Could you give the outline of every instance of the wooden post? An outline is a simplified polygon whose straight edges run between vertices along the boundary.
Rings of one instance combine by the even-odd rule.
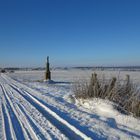
[[[90,83],[93,87],[98,80],[97,78],[97,74],[96,73],[92,73],[91,82]]]
[[[126,85],[129,86],[130,82],[130,75],[126,75]]]
[[[49,57],[47,57],[46,69],[45,76],[45,80],[51,80],[51,74],[50,70]]]
[[[113,94],[114,94],[113,90],[114,90],[117,78],[116,80],[116,77],[113,77],[110,84],[109,84],[107,92],[108,92],[107,95],[108,93],[108,98],[111,99]]]
[[[127,94],[130,93],[132,86],[130,83],[130,75],[126,75],[126,92]]]
[[[116,81],[117,80],[116,77],[113,77],[111,82],[109,86],[109,92],[115,87]]]

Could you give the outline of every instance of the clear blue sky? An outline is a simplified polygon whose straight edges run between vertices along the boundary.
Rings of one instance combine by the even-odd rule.
[[[43,66],[47,55],[49,55],[51,59],[51,65],[56,66],[102,66],[131,65],[140,65],[140,0],[8,0],[0,0],[0,67],[10,67],[17,66],[21,67],[28,66]]]

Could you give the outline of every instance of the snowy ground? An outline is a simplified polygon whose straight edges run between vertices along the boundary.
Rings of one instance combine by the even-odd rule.
[[[73,139],[87,139],[102,140],[106,139],[111,140],[129,140],[133,139],[137,140],[140,139],[140,120],[132,117],[121,114],[112,107],[114,106],[110,102],[97,99],[91,100],[76,100],[71,96],[73,95],[72,88],[72,82],[76,81],[80,79],[88,79],[93,71],[87,70],[86,71],[80,70],[60,70],[52,71],[52,77],[55,82],[50,84],[45,83],[36,81],[43,79],[44,74],[42,71],[24,72],[19,72],[7,75],[0,75],[0,102],[1,106],[0,115],[0,139],[5,139],[9,140],[11,138],[20,140],[21,139],[34,139],[32,140],[41,139]],[[140,82],[140,72],[135,72],[101,71],[96,72],[101,75],[104,73],[106,77],[119,76],[122,80],[126,74],[130,74],[131,78],[137,83]],[[14,78],[15,80],[11,79],[10,77]]]

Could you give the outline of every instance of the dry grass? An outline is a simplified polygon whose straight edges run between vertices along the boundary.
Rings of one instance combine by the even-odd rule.
[[[129,75],[126,75],[126,79],[122,81],[121,81],[115,77],[109,80],[107,80],[103,77],[100,79],[99,80],[96,73],[92,74],[92,75],[89,83],[79,82],[77,82],[74,88],[74,91],[76,98],[85,98],[83,99],[92,98],[98,98],[107,99],[116,103],[117,105],[117,109],[119,109],[121,111],[131,113],[135,116],[136,116],[140,117],[140,90],[137,85],[132,82]]]

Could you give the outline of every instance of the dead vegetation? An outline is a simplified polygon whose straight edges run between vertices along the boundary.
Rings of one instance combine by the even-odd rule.
[[[92,98],[97,98],[106,99],[112,101],[116,104],[117,104],[117,109],[121,111],[122,112],[132,113],[135,116],[140,117],[140,88],[130,80],[130,76],[128,75],[126,75],[126,79],[122,81],[115,77],[111,78],[113,79],[107,80],[103,77],[99,79],[96,73],[92,74],[92,75],[89,83],[80,82],[76,83],[75,87],[74,88],[75,97],[78,98],[85,98],[83,99]]]

